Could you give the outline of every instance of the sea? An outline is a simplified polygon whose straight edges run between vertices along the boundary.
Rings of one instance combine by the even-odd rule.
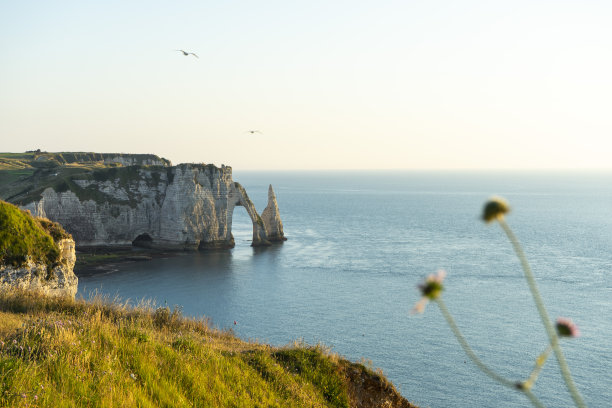
[[[612,172],[559,172],[373,171],[247,172],[234,170],[234,179],[242,184],[260,212],[266,207],[268,185],[273,184],[288,241],[268,247],[251,248],[252,225],[244,207],[235,207],[232,229],[237,246],[230,250],[189,253],[171,258],[120,264],[105,272],[79,274],[79,297],[100,293],[137,303],[143,299],[182,309],[184,315],[209,319],[216,328],[233,330],[240,338],[281,346],[301,342],[324,345],[334,353],[383,371],[405,398],[421,407],[525,407],[531,405],[522,393],[501,386],[482,373],[463,352],[435,303],[429,304],[423,314],[413,315],[409,312],[420,297],[417,285],[440,268],[447,272],[443,300],[475,354],[495,372],[515,382],[527,379],[537,358],[547,347],[547,338],[516,255],[499,225],[482,223],[480,216],[485,202],[492,196],[504,197],[512,208],[506,219],[523,246],[551,319],[569,317],[580,327],[581,337],[562,339],[561,344],[577,387],[589,407],[607,407],[612,405]],[[573,407],[555,359],[551,355],[532,390],[546,407]]]

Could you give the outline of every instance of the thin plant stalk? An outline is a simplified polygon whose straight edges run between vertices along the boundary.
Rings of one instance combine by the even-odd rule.
[[[495,372],[479,359],[477,355],[473,351],[462,334],[445,304],[441,298],[436,298],[434,300],[440,309],[451,330],[465,352],[470,359],[481,371],[494,380],[503,385],[509,388],[516,389],[523,392],[528,398],[533,405],[537,408],[544,408],[544,406],[530,390],[517,386],[516,382],[509,380]]]
[[[536,363],[532,372],[528,378],[523,384],[523,387],[527,389],[531,389],[531,388],[535,382],[549,355],[552,350],[551,346],[549,345],[544,352],[540,354],[536,360]]]
[[[545,408],[544,406],[537,398],[530,389],[522,389],[521,391],[525,394],[533,405],[538,408]]]
[[[519,259],[536,306],[546,330],[552,348],[561,370],[562,376],[571,395],[577,407],[582,408],[587,407],[572,379],[567,362],[559,344],[559,340],[553,325],[544,306],[541,296],[537,287],[535,279],[521,246],[514,234],[503,218],[498,218],[499,223],[509,239]]]

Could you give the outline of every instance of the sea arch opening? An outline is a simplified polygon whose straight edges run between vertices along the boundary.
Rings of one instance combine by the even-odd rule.
[[[231,232],[236,245],[240,245],[247,242],[252,244],[253,234],[253,222],[246,208],[239,204],[234,207],[232,214]]]
[[[252,228],[252,235],[251,246],[266,246],[271,244],[267,239],[267,235],[265,226],[263,220],[256,210],[254,204],[249,198],[244,188],[239,183],[235,182],[233,187],[232,195],[234,199],[232,208],[231,209],[231,214],[228,218],[233,232],[234,228],[234,222],[233,218],[235,207],[240,206],[244,208],[251,222]]]

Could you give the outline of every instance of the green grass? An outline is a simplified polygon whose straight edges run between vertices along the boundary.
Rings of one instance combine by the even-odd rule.
[[[231,332],[212,329],[205,320],[184,319],[178,309],[154,308],[144,303],[134,308],[120,302],[110,302],[99,297],[87,301],[64,298],[50,298],[32,293],[14,291],[0,293],[0,407],[46,406],[61,407],[85,406],[102,407],[350,407],[349,383],[344,367],[356,365],[324,352],[323,348],[297,345],[285,349],[239,340]],[[368,370],[361,365],[361,374]]]
[[[10,170],[2,170],[0,165],[0,184],[8,184],[16,182],[20,180],[20,179],[24,179],[30,177],[34,173],[34,169],[15,168]]]
[[[60,225],[45,219],[35,219],[27,212],[13,205],[0,200],[0,262],[21,267],[30,257],[33,261],[44,263],[51,266],[58,261],[60,255],[58,246],[54,241],[69,236]]]
[[[139,197],[130,197],[126,200],[119,200],[100,191],[96,185],[84,188],[80,187],[75,181],[82,180],[101,182],[112,181],[129,192],[130,188],[142,181],[153,187],[157,186],[162,177],[162,173],[167,175],[169,181],[173,176],[173,169],[167,160],[154,155],[144,154],[103,154],[99,153],[65,152],[55,153],[39,152],[37,153],[0,153],[0,199],[20,205],[24,205],[40,199],[44,190],[50,187],[57,192],[73,191],[81,201],[92,200],[98,203],[108,203],[135,207]],[[148,160],[157,160],[165,165],[146,165],[122,166],[116,163],[104,164],[104,160],[121,156],[133,159],[138,163],[142,163]]]
[[[92,165],[101,163],[106,159],[110,158],[123,157],[130,158],[136,161],[136,164],[141,164],[148,160],[155,160],[166,165],[170,165],[170,161],[164,158],[151,154],[134,154],[112,153],[78,152],[49,152],[33,151],[24,153],[0,153],[0,162],[5,161],[22,161],[31,163],[35,161],[42,162],[49,161],[61,164],[71,164]]]

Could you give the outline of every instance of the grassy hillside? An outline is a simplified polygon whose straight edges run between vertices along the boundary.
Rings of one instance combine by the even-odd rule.
[[[109,197],[100,197],[100,192],[79,187],[73,180],[88,179],[104,180],[113,179],[119,179],[126,182],[138,176],[137,167],[158,168],[161,172],[171,165],[170,161],[151,154],[122,154],[71,152],[50,153],[46,152],[34,151],[23,153],[0,153],[0,199],[20,205],[26,204],[40,198],[42,191],[48,187],[52,187],[59,192],[71,190],[84,199],[99,199],[105,202]],[[145,163],[152,160],[165,164],[162,166],[123,166],[119,163],[107,162],[118,158],[128,158],[137,163]]]
[[[73,406],[170,407],[329,407],[368,406],[411,407],[383,377],[361,365],[352,363],[327,353],[320,347],[297,346],[281,348],[241,341],[230,332],[212,329],[206,322],[182,318],[179,312],[164,308],[153,309],[145,305],[133,308],[117,303],[107,303],[98,298],[88,302],[63,298],[47,298],[31,293],[0,293],[0,407],[32,406],[67,407]]]
[[[37,262],[45,263],[51,266],[58,260],[60,253],[55,241],[69,236],[60,225],[45,219],[35,219],[28,213],[11,204],[0,200],[0,263],[20,266],[25,263],[28,257]]]

